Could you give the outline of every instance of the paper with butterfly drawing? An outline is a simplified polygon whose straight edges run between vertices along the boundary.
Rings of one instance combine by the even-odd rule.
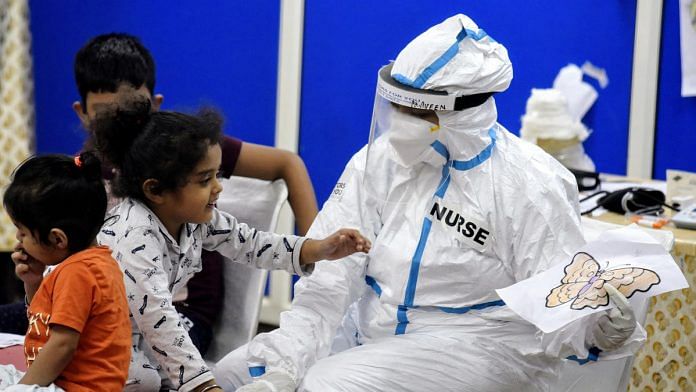
[[[661,293],[688,287],[686,279],[672,257],[664,248],[651,237],[640,229],[628,227],[604,232],[598,240],[588,243],[580,249],[570,258],[540,274],[503,289],[496,290],[500,297],[512,310],[547,333],[554,331],[573,321],[596,312],[614,308],[603,285],[610,284],[616,288],[635,306],[650,297]]]

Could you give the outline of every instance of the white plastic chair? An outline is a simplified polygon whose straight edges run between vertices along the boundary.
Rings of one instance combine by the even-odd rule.
[[[560,377],[550,390],[555,391],[587,392],[611,391],[626,392],[630,380],[634,356],[624,358],[613,360],[605,360],[594,362],[589,362],[581,365],[574,361],[564,360],[560,373]],[[621,226],[591,219],[583,218],[582,224],[584,236],[587,241],[595,240],[605,230],[620,228]],[[674,238],[671,232],[664,230],[643,229],[651,235],[664,246],[666,250],[670,251],[674,243]],[[634,308],[635,315],[640,323],[644,324],[647,314],[649,300],[642,305]]]
[[[213,337],[205,359],[210,362],[216,362],[232,350],[249,342],[256,334],[261,306],[267,277],[267,271],[226,260],[223,267],[224,275],[224,296],[222,310],[213,328]],[[237,220],[262,231],[275,231],[280,208],[287,199],[288,193],[285,182],[281,180],[271,182],[249,178],[233,176],[229,179],[222,180],[223,190],[217,202],[218,208],[235,216]]]

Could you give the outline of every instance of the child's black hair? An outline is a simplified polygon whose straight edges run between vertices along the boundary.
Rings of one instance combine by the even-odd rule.
[[[84,109],[86,111],[86,97],[88,92],[116,92],[121,84],[126,83],[137,89],[144,84],[152,95],[155,85],[155,65],[152,55],[141,43],[137,37],[122,33],[111,33],[97,36],[93,38],[82,47],[76,54],[74,65],[75,78]]]
[[[3,197],[3,205],[12,219],[26,227],[43,243],[48,244],[50,229],[57,228],[63,230],[68,238],[68,249],[73,253],[89,247],[93,242],[104,221],[107,205],[107,195],[103,184],[100,161],[95,155],[89,152],[84,152],[77,158],[61,155],[46,155],[29,158],[14,171],[12,180]]]
[[[166,111],[151,112],[151,101],[140,93],[121,96],[119,102],[97,113],[90,127],[97,151],[118,169],[112,188],[113,195],[147,201],[142,187],[145,180],[152,179],[157,180],[157,187],[152,191],[159,194],[165,191],[174,190],[185,185],[197,164],[204,159],[210,146],[220,143],[222,119],[219,113],[212,109],[204,109],[195,115]]]

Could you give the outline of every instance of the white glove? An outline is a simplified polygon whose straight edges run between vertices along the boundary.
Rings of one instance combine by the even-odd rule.
[[[278,371],[271,371],[255,379],[252,383],[237,389],[237,392],[294,392],[296,389],[296,385],[292,378],[286,373]]]
[[[593,342],[595,346],[604,351],[611,351],[621,347],[626,340],[632,335],[636,327],[636,320],[634,312],[625,296],[615,288],[609,284],[605,284],[604,287],[611,300],[616,306],[616,308],[611,309],[599,318],[592,331]]]

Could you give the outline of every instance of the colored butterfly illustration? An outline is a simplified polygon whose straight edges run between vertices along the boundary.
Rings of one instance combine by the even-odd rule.
[[[546,298],[546,307],[552,308],[572,301],[571,309],[580,310],[588,307],[595,309],[600,306],[606,305],[610,302],[604,285],[608,283],[613,286],[625,296],[629,298],[637,291],[645,292],[655,285],[660,283],[660,278],[654,271],[636,267],[601,269],[599,264],[589,253],[579,252],[574,257],[571,263],[564,268],[565,275],[561,280],[561,285],[554,287]]]

